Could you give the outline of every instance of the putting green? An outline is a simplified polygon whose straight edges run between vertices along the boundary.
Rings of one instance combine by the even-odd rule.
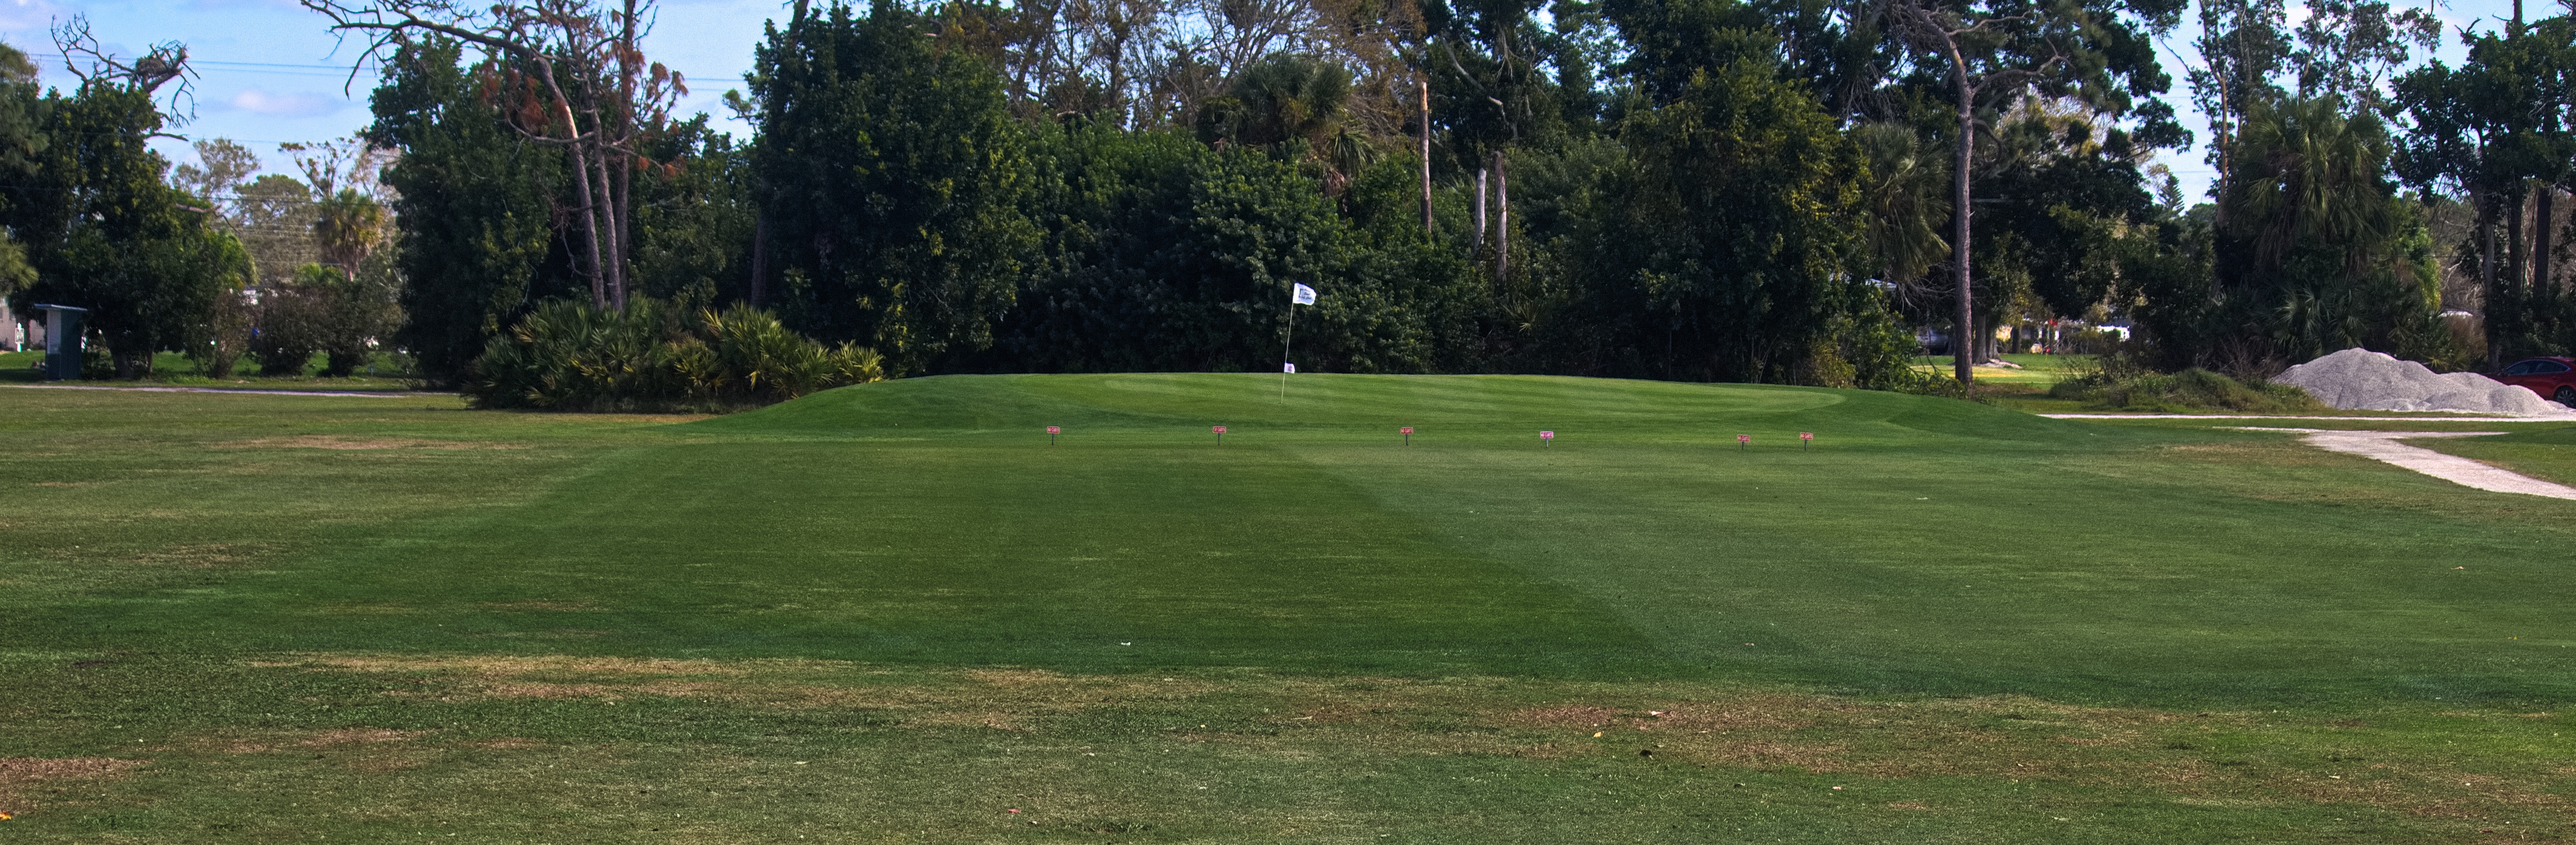
[[[255,650],[525,651],[726,657],[798,657],[1112,671],[1178,666],[1241,666],[1324,673],[1763,678],[1851,690],[2030,693],[2097,701],[2274,701],[2356,696],[2553,696],[2568,693],[2576,656],[2556,597],[2576,504],[2479,493],[2358,458],[2317,453],[2273,435],[2058,422],[1967,403],[1871,392],[1550,378],[1296,376],[1283,401],[1276,375],[934,377],[837,390],[756,412],[642,431],[523,491],[512,508],[471,508],[325,535],[320,552],[274,576],[192,595],[137,596],[81,615],[101,639],[143,629]]]

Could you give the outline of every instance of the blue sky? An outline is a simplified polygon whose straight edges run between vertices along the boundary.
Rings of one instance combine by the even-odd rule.
[[[36,55],[49,83],[62,84],[70,79],[53,52],[46,28],[55,20],[85,13],[98,37],[118,54],[130,56],[159,41],[184,40],[202,77],[196,81],[195,119],[174,131],[193,137],[228,137],[263,152],[272,171],[293,173],[289,160],[276,149],[280,142],[319,141],[350,135],[369,121],[364,99],[373,79],[365,76],[346,89],[348,63],[360,45],[338,43],[323,19],[288,0],[175,0],[155,3],[118,0],[0,0],[0,39]],[[727,130],[745,136],[749,132],[718,104],[723,91],[740,85],[765,20],[783,15],[787,4],[776,0],[663,0],[658,22],[647,44],[648,55],[687,75],[692,92],[681,112],[708,111]],[[2194,32],[2188,27],[2168,37],[2164,58],[2178,85],[2169,97],[2201,140],[2207,139],[2179,83],[2184,64],[2197,61],[2188,46]],[[2440,11],[2454,25],[2485,25],[2510,14],[2511,0],[2455,0]],[[2211,175],[2199,149],[2168,154],[2163,161],[2182,179],[2187,197],[2199,198]],[[159,146],[176,161],[193,160],[185,142],[163,141]],[[2526,0],[2527,13],[2537,17],[2555,10],[2555,3]],[[2445,56],[2456,61],[2460,48],[2446,43]]]

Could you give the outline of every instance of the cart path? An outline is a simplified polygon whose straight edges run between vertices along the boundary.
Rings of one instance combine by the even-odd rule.
[[[380,398],[400,399],[457,395],[450,393],[424,392],[379,392],[271,390],[186,387],[170,387],[20,384],[2,386],[29,389],[88,390],[144,392],[214,393],[270,395]]]
[[[2398,442],[2403,439],[2488,436],[2503,432],[2444,432],[2354,431],[2269,428],[2245,428],[2252,431],[2302,432],[2304,442],[2322,449],[2363,456],[2476,489],[2572,500],[2576,500],[2576,488],[2534,478],[2472,460]]]

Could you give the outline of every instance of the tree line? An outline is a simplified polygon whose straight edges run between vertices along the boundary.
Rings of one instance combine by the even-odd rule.
[[[753,45],[754,69],[723,102],[756,131],[739,140],[672,110],[691,82],[645,56],[651,4],[550,0],[470,7],[436,0],[304,0],[332,26],[368,38],[373,123],[347,146],[312,148],[305,181],[223,170],[220,146],[165,178],[141,138],[160,129],[148,73],[100,71],[75,91],[35,93],[31,73],[14,77],[0,166],[82,181],[76,192],[6,195],[19,299],[70,300],[120,273],[187,294],[99,320],[120,363],[157,349],[219,348],[225,290],[258,289],[262,314],[309,298],[314,319],[406,350],[431,382],[548,385],[528,367],[587,373],[679,367],[723,347],[722,313],[798,337],[795,384],[954,371],[1274,370],[1291,330],[1301,370],[1370,372],[1528,372],[1956,391],[2010,327],[2053,320],[2135,324],[2125,355],[2160,368],[2208,367],[2254,377],[2350,345],[2465,369],[2576,344],[2576,306],[2549,259],[2571,158],[2566,115],[2576,30],[2565,17],[2450,34],[2424,14],[2350,0],[2317,2],[2295,27],[2280,0],[1827,0],[1092,0],[794,5]],[[2155,47],[2190,13],[2202,28],[2181,86],[2209,119],[2213,196],[2189,203],[2155,156],[2194,147],[2165,98],[2181,94]],[[1952,339],[1953,377],[1930,379],[1911,366],[1920,327]],[[128,137],[127,159],[41,156]],[[64,207],[75,193],[160,225]],[[2470,48],[2459,68],[2425,57],[2449,37]],[[111,131],[45,128],[84,108]],[[1324,291],[1319,305],[1289,312],[1294,284]]]

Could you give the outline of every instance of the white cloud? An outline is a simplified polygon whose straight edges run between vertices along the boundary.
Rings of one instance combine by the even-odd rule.
[[[225,101],[227,107],[262,115],[280,117],[311,117],[327,115],[340,110],[349,104],[348,99],[305,93],[276,94],[254,88],[244,90]]]

